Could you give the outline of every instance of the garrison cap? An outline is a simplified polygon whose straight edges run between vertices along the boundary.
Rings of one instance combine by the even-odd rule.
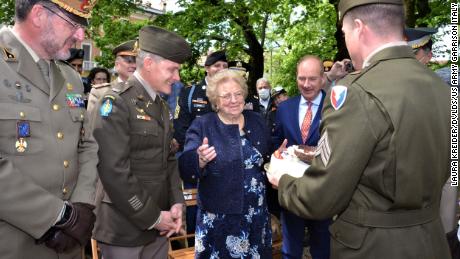
[[[218,51],[214,52],[207,56],[206,60],[204,65],[206,66],[210,66],[214,64],[219,61],[227,62],[226,54],[225,51],[221,50],[222,51]]]
[[[62,11],[71,19],[76,22],[84,26],[88,26],[88,20],[91,16],[91,11],[96,3],[96,0],[51,0],[50,2],[54,3]],[[40,3],[49,7],[49,5],[45,4],[46,2]]]
[[[136,56],[137,54],[134,50],[134,45],[135,47],[136,40],[131,40],[122,43],[117,46],[112,50],[112,54],[115,56]]]
[[[162,57],[169,60],[180,64],[182,63],[191,57],[191,49],[189,45],[184,38],[173,32],[168,31],[162,28],[154,26],[144,26],[139,33],[139,37],[138,48],[144,51],[161,56]]]
[[[405,28],[404,31],[405,36],[407,41],[408,41],[408,45],[412,47],[412,49],[416,49],[422,47],[428,43],[430,42],[432,35],[436,33],[437,29],[435,28],[419,27],[417,28]]]
[[[347,11],[348,11],[358,6],[372,4],[386,4],[403,5],[403,0],[340,0],[338,7],[338,11],[339,21],[342,21],[343,18]]]

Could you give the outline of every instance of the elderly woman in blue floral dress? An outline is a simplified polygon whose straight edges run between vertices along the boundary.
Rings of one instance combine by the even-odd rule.
[[[272,257],[272,241],[270,223],[270,219],[265,196],[266,186],[266,179],[261,169],[264,158],[269,154],[270,140],[270,133],[263,118],[257,113],[250,111],[244,110],[245,99],[248,93],[246,81],[237,71],[223,70],[214,76],[208,86],[206,92],[214,111],[195,119],[187,132],[184,152],[179,159],[180,172],[183,179],[198,179],[198,201],[197,224],[195,236],[195,258],[261,258],[266,259]]]

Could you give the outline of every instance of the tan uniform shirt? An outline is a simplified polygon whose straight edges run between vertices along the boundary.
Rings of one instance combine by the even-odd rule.
[[[36,245],[34,240],[41,237],[56,221],[65,200],[94,204],[95,182],[96,184],[97,146],[90,132],[86,130],[88,122],[83,100],[83,87],[78,74],[69,66],[61,62],[50,62],[53,75],[49,86],[31,55],[9,29],[3,28],[0,32],[0,47],[3,55],[0,61],[0,187],[2,194],[0,198],[0,257],[10,259],[27,258],[73,258],[82,251],[78,247],[66,254],[58,254],[44,245]]]

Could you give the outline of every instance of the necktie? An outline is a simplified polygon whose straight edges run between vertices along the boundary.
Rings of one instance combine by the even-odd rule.
[[[312,111],[311,106],[312,108],[312,102],[308,102],[308,108],[303,121],[302,124],[301,128],[302,144],[304,144],[307,138],[309,130],[311,125],[312,117]]]
[[[40,70],[44,78],[48,85],[49,87],[50,83],[50,77],[49,73],[50,71],[50,67],[48,63],[45,60],[41,59],[37,62],[37,63]]]

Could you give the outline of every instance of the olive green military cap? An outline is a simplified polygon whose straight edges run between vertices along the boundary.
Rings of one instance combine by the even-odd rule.
[[[134,45],[135,47],[136,40],[131,40],[122,43],[114,48],[112,51],[113,55],[116,56],[136,56],[137,54],[134,50]]]
[[[180,64],[187,60],[187,59],[191,57],[191,49],[189,45],[184,38],[173,32],[168,31],[159,27],[153,26],[144,26],[139,33],[139,37],[138,48],[144,51],[154,54],[158,55],[164,58]]]
[[[343,18],[347,11],[348,11],[358,6],[372,4],[388,4],[403,5],[403,0],[341,0],[339,3],[338,7],[338,11],[339,21],[342,21]]]

